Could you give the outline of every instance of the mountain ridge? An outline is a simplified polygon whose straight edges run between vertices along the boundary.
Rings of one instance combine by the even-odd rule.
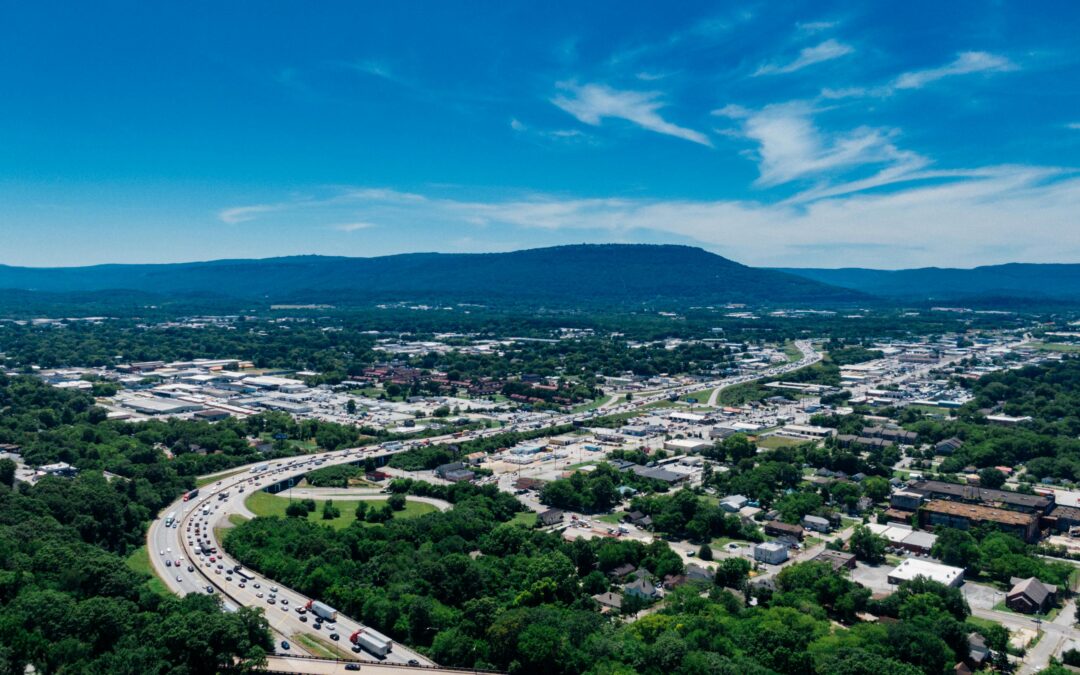
[[[481,300],[493,298],[525,300],[565,300],[631,303],[662,301],[697,302],[851,302],[866,298],[861,294],[782,272],[746,266],[695,247],[674,245],[595,244],[571,245],[497,253],[409,253],[378,257],[290,256],[261,259],[230,259],[168,264],[107,264],[84,267],[30,268],[0,265],[0,288],[56,292],[127,290],[164,294],[211,292],[227,297],[287,300],[311,300],[352,295],[354,300],[429,299]]]

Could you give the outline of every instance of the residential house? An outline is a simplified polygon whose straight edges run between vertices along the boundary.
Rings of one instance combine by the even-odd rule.
[[[1052,606],[1055,601],[1057,590],[1056,586],[1043,583],[1034,577],[1023,579],[1014,577],[1009,581],[1014,585],[1006,596],[1006,605],[1014,611],[1030,614],[1035,613],[1044,613]]]

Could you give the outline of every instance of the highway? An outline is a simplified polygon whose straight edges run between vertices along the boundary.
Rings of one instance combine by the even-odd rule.
[[[476,430],[460,436],[448,435],[419,440],[326,452],[240,467],[214,475],[220,479],[200,489],[199,494],[189,501],[178,500],[164,509],[147,530],[147,546],[154,569],[176,594],[212,592],[222,597],[226,611],[243,606],[261,607],[272,628],[277,656],[306,655],[315,650],[297,643],[297,635],[336,646],[340,656],[371,664],[427,666],[423,672],[462,672],[457,670],[442,670],[421,654],[395,643],[390,653],[381,659],[365,651],[350,652],[349,636],[366,626],[340,613],[335,625],[327,623],[315,630],[311,615],[297,613],[296,608],[307,603],[308,597],[260,575],[241,586],[243,578],[230,572],[237,563],[229,557],[203,555],[198,545],[205,541],[222,553],[221,543],[215,540],[214,528],[228,524],[229,515],[246,513],[242,501],[254,491],[293,477],[298,478],[317,467],[361,461],[369,457],[386,457],[421,445],[460,442],[515,431],[534,430],[538,425],[513,425],[501,428]],[[668,388],[603,410],[554,416],[544,427],[586,422],[597,415],[636,411],[654,403],[711,387],[724,387],[783,374],[815,363],[823,357],[807,341],[797,341],[802,358],[753,374]],[[338,672],[336,662],[305,659],[288,659],[296,673]],[[175,514],[175,521],[167,526],[168,514]],[[282,642],[288,641],[290,648],[284,650]],[[340,637],[332,642],[330,634]]]

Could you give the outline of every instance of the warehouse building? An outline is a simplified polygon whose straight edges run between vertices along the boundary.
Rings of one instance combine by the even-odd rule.
[[[963,584],[965,571],[961,568],[944,565],[917,558],[910,558],[905,560],[888,574],[888,583],[895,585],[921,577],[952,587],[958,587]]]
[[[978,505],[966,504],[941,500],[932,500],[921,508],[919,512],[920,526],[925,527],[944,526],[967,530],[985,523],[993,525],[1002,531],[1019,537],[1030,544],[1039,540],[1039,515]]]

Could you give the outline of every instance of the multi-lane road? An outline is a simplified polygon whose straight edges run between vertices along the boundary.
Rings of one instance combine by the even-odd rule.
[[[164,509],[148,530],[147,546],[154,569],[174,593],[211,593],[221,595],[226,611],[242,606],[262,607],[274,634],[277,654],[272,666],[279,667],[287,663],[292,672],[315,673],[332,672],[345,667],[332,661],[288,658],[289,654],[306,655],[316,650],[297,643],[297,637],[335,645],[343,656],[351,655],[355,660],[402,666],[423,666],[447,672],[459,672],[440,668],[422,655],[396,643],[384,659],[362,651],[353,653],[348,637],[365,626],[340,613],[335,623],[326,622],[316,630],[312,615],[297,613],[296,608],[306,604],[309,598],[257,573],[251,581],[231,572],[237,563],[223,552],[213,530],[227,524],[230,515],[244,512],[243,500],[254,491],[293,478],[298,478],[317,467],[362,461],[369,457],[384,457],[422,445],[465,441],[527,428],[513,425],[504,428],[476,430],[460,436],[448,435],[394,445],[353,448],[245,466],[217,475],[221,478],[203,487],[197,496],[188,501],[179,500]],[[797,341],[802,358],[754,374],[677,386],[651,393],[603,410],[554,416],[545,424],[550,427],[585,422],[600,414],[632,412],[661,401],[711,387],[724,387],[783,374],[816,363],[822,356],[806,341]],[[220,555],[204,555],[199,544],[209,541]],[[174,514],[174,522],[167,522],[170,514]]]

